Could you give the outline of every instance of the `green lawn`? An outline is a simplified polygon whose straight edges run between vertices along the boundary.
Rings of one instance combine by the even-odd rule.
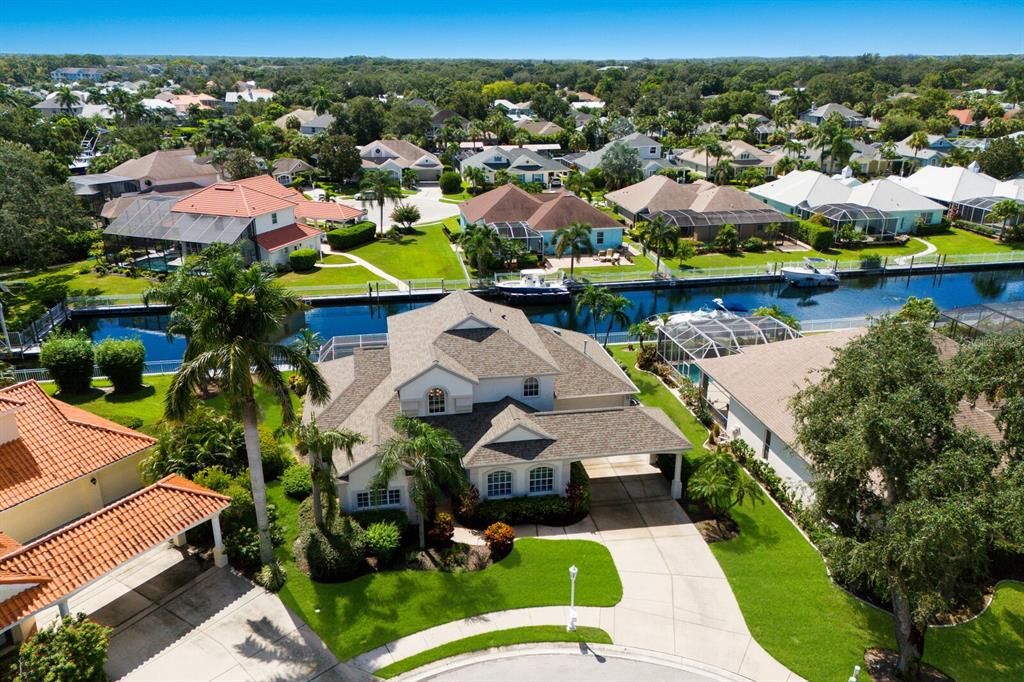
[[[454,641],[401,660],[375,671],[375,675],[382,678],[390,678],[434,662],[461,654],[484,650],[496,647],[539,642],[568,642],[612,644],[611,638],[603,629],[588,627],[580,627],[574,632],[567,632],[564,626],[528,626],[486,633]]]
[[[854,249],[833,248],[826,252],[810,251],[787,252],[771,251],[760,253],[745,253],[731,254],[711,253],[693,257],[682,263],[677,259],[670,259],[673,267],[681,267],[685,269],[702,268],[715,268],[735,266],[762,265],[767,263],[801,261],[806,257],[817,257],[829,260],[856,261],[869,254],[876,254],[882,257],[892,258],[911,255],[924,251],[927,247],[919,241],[911,240],[904,246],[870,246]]]
[[[980,234],[957,228],[950,228],[944,232],[923,238],[933,243],[941,254],[978,254],[1001,253],[1024,249],[1024,243],[1003,243]]]
[[[330,254],[332,255],[323,256],[320,261],[321,263],[330,264],[346,264],[354,262],[350,258],[342,254]]]
[[[57,386],[53,382],[43,383],[44,390],[58,399],[113,421],[124,424],[136,417],[144,421],[139,430],[152,435],[163,417],[164,399],[171,382],[172,374],[144,376],[145,385],[140,391],[122,396],[98,390],[102,388],[110,388],[111,384],[105,380],[93,381],[94,390],[85,395],[69,396],[57,394]],[[257,386],[256,396],[261,412],[261,423],[274,431],[284,423],[281,410],[268,392]],[[223,398],[218,396],[204,403],[216,410],[226,410]],[[297,415],[301,413],[301,402],[298,397],[293,395],[292,402]]]
[[[337,285],[366,284],[366,282],[381,280],[379,276],[361,266],[351,267],[327,267],[323,268],[317,267],[312,271],[303,273],[293,272],[282,275],[279,279],[283,284],[295,287]]]
[[[412,233],[395,242],[385,239],[379,239],[368,244],[352,249],[351,253],[364,259],[395,277],[405,280],[416,279],[464,279],[465,275],[458,258],[441,229],[442,224],[458,220],[454,218],[444,222],[415,226]]]
[[[774,504],[747,504],[730,511],[740,528],[740,535],[731,541],[714,543],[709,546],[725,572],[751,632],[760,645],[792,671],[809,680],[847,679],[853,666],[861,663],[867,647],[895,647],[891,616],[856,599],[834,585],[828,577],[821,557]],[[978,619],[958,627],[929,629],[925,660],[961,681],[994,679],[1024,679],[1024,584],[1002,583],[989,610]],[[639,389],[641,402],[663,409],[693,444],[704,442],[708,432],[654,376],[631,369],[636,355],[617,345],[612,354],[630,367],[630,376]],[[699,458],[703,451],[695,448],[690,457]]]

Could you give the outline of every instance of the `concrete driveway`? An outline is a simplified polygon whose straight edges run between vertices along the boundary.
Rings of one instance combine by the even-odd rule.
[[[283,605],[280,599],[230,570],[217,568],[167,545],[146,554],[114,571],[70,600],[72,612],[85,611],[92,619],[114,628],[105,669],[110,678],[142,682],[159,681],[266,680],[302,682],[315,679],[322,682],[368,680],[370,676],[339,663],[315,633]]]
[[[421,216],[420,224],[436,223],[442,220],[459,214],[458,205],[440,201],[443,195],[438,184],[421,184],[418,191],[415,195],[404,197],[402,203],[414,206],[420,210]],[[346,200],[346,203],[360,206],[366,210],[368,219],[378,223],[380,216],[380,209],[375,203],[358,201],[359,200]],[[389,216],[395,207],[396,202],[390,200],[385,203],[384,214],[384,226],[390,226]]]

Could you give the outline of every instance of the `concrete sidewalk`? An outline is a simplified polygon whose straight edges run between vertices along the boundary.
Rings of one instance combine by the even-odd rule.
[[[592,514],[582,522],[569,528],[517,526],[517,537],[533,537],[587,539],[604,544],[610,551],[623,583],[623,598],[616,606],[607,608],[578,607],[578,625],[599,627],[607,632],[617,646],[639,651],[651,651],[685,658],[744,678],[768,682],[789,682],[801,679],[772,658],[752,638],[726,578],[707,545],[678,503],[667,495],[667,481],[642,458],[615,458],[587,462],[593,497]],[[564,625],[568,619],[568,607],[545,607],[496,612],[442,625],[397,640],[352,659],[353,666],[369,672],[447,642],[490,631],[533,625]]]

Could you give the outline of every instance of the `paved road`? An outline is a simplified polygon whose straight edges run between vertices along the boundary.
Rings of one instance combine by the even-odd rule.
[[[404,204],[415,206],[420,210],[421,216],[420,224],[434,223],[459,214],[458,204],[441,202],[442,194],[438,185],[421,185],[419,191],[414,195],[405,197],[400,201]],[[369,202],[361,202],[354,199],[344,201],[349,204],[359,206],[367,210],[367,218],[375,222],[380,220],[380,209],[376,204]],[[389,217],[397,202],[388,200],[385,204],[384,211],[384,226],[390,225]]]

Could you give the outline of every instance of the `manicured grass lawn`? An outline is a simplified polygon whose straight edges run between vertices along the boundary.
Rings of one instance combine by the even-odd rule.
[[[277,482],[268,486],[268,499],[278,507],[288,539],[277,551],[289,578],[279,594],[285,604],[310,625],[341,660],[347,659],[398,638],[441,624],[480,614],[506,609],[567,604],[569,595],[566,571],[570,565],[576,564],[581,572],[576,585],[577,604],[591,606],[612,606],[622,598],[621,583],[609,552],[602,545],[588,541],[527,539],[517,540],[510,555],[482,571],[471,572],[397,571],[365,575],[350,582],[330,584],[312,582],[291,560],[291,550],[297,531],[295,519],[298,505],[284,494]]]
[[[279,278],[283,284],[295,287],[337,285],[362,284],[371,281],[382,280],[379,276],[361,266],[316,268],[312,271],[300,273],[296,272],[287,273]]]
[[[1024,249],[1024,243],[1004,243],[980,234],[957,228],[951,228],[945,232],[924,237],[923,238],[933,243],[941,254],[977,254],[1000,253]]]
[[[414,226],[412,234],[404,236],[398,243],[383,238],[353,249],[351,253],[364,259],[395,277],[405,280],[416,279],[464,279],[465,275],[457,257],[441,229],[442,223]]]
[[[911,240],[904,246],[868,246],[856,249],[831,249],[827,252],[809,251],[790,252],[768,251],[761,253],[748,253],[730,254],[712,253],[696,256],[680,264],[679,259],[671,259],[672,266],[686,269],[699,268],[715,268],[736,266],[763,265],[767,263],[801,261],[806,257],[819,257],[827,260],[856,261],[869,254],[892,258],[911,255],[925,251],[927,247],[919,241]]]
[[[94,390],[85,395],[69,396],[58,394],[56,384],[51,382],[42,384],[45,391],[61,400],[113,421],[123,424],[136,417],[144,421],[139,430],[151,435],[155,434],[164,414],[164,399],[171,382],[173,374],[144,376],[145,386],[139,391],[121,396],[98,389],[111,387],[107,380],[97,380],[93,382]],[[261,415],[260,423],[272,430],[282,427],[283,419],[281,410],[268,392],[257,386],[256,395]],[[202,403],[218,411],[227,410],[223,397],[218,396]],[[293,394],[292,403],[297,415],[301,413],[301,400]]]
[[[736,539],[709,545],[729,581],[753,636],[774,658],[807,680],[847,679],[854,665],[862,665],[864,650],[873,647],[895,647],[891,616],[847,594],[830,581],[821,557],[776,505],[769,503],[752,505],[748,502],[729,512],[741,529]],[[1024,583],[1002,583],[989,610],[976,620],[953,628],[931,628],[927,634],[925,660],[959,680],[1024,679]],[[614,346],[613,356],[628,365],[642,403],[663,409],[693,444],[705,442],[707,431],[654,376],[631,369],[636,357],[623,346]],[[696,447],[689,457],[698,460],[703,452]]]
[[[611,638],[603,629],[588,627],[580,627],[574,632],[567,632],[564,626],[529,626],[486,633],[454,641],[398,661],[374,672],[377,677],[390,678],[440,660],[461,654],[484,650],[496,647],[539,642],[568,642],[612,644]]]
[[[354,262],[349,258],[342,254],[330,254],[332,255],[323,256],[320,262],[327,264],[346,264]]]

